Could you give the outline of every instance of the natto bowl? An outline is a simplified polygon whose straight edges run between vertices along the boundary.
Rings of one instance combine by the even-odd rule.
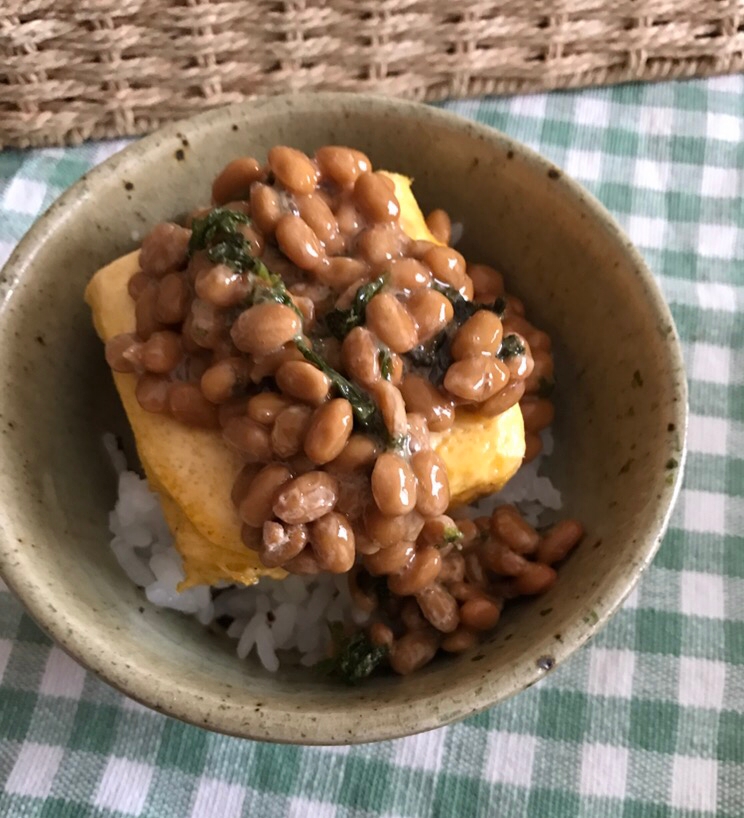
[[[332,744],[387,739],[441,726],[487,708],[531,685],[582,646],[611,617],[651,561],[665,529],[678,488],[685,454],[686,385],[678,338],[668,309],[645,263],[604,208],[557,167],[501,133],[426,106],[371,96],[322,93],[264,99],[215,111],[167,127],[125,149],[81,179],[38,220],[11,257],[0,280],[0,571],[29,613],[64,650],[105,681],[149,707],[200,726],[240,736],[282,742]],[[105,431],[127,429],[82,292],[96,269],[134,248],[153,225],[208,201],[211,179],[232,158],[249,153],[262,159],[274,144],[289,144],[310,152],[324,144],[346,144],[365,151],[377,167],[409,174],[424,211],[443,206],[465,229],[459,248],[469,260],[488,262],[504,272],[508,289],[525,301],[529,316],[552,336],[556,352],[555,449],[545,468],[563,495],[565,514],[582,520],[588,534],[560,569],[558,583],[546,596],[507,607],[498,628],[483,644],[458,657],[439,659],[410,677],[381,676],[354,687],[339,686],[302,667],[269,674],[255,661],[239,661],[231,643],[184,616],[152,606],[123,573],[108,546],[107,514],[116,500],[116,479],[100,439]]]

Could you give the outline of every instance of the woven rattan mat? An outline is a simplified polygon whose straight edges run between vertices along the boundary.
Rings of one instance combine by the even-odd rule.
[[[738,72],[744,64],[744,0],[376,0],[297,0],[291,3],[268,0],[0,0],[0,146],[38,146],[145,133],[165,122],[252,96],[310,89],[370,91],[428,100]]]

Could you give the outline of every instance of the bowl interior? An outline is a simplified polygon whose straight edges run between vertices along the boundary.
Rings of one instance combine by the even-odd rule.
[[[676,489],[683,454],[686,399],[681,359],[671,318],[639,257],[596,203],[553,167],[498,133],[421,106],[374,98],[326,95],[269,100],[208,114],[143,140],[91,173],[55,204],[25,239],[6,269],[0,320],[0,493],[2,497],[0,559],[5,577],[35,617],[65,648],[112,684],[153,707],[205,726],[255,738],[323,743],[374,740],[434,727],[488,706],[531,683],[582,643],[616,608],[655,551]],[[153,224],[208,201],[211,179],[230,158],[248,153],[261,157],[277,142],[311,151],[324,143],[349,144],[366,151],[376,165],[410,174],[424,210],[444,206],[465,228],[460,248],[469,259],[489,262],[504,271],[508,288],[525,300],[530,316],[553,336],[557,352],[555,448],[548,470],[563,494],[565,513],[583,520],[589,535],[561,569],[559,582],[547,596],[508,608],[495,635],[486,644],[455,660],[438,661],[410,679],[381,678],[353,689],[330,684],[305,670],[271,675],[233,655],[231,646],[190,619],[152,607],[122,573],[108,547],[107,514],[115,499],[115,479],[101,444],[102,432],[127,429],[81,292],[96,268],[134,247]]]

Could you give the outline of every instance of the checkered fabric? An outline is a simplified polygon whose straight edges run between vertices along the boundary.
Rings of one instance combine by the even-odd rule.
[[[147,711],[90,676],[50,643],[6,590],[0,597],[0,815],[52,818],[95,816],[144,816],[148,818],[339,817],[500,816],[507,818],[668,818],[744,815],[744,205],[744,77],[451,103],[448,108],[496,127],[534,147],[587,186],[609,208],[644,253],[670,303],[683,341],[691,388],[690,453],[683,491],[661,551],[626,605],[597,638],[539,684],[507,702],[465,722],[417,737],[351,748],[284,747],[217,736]],[[0,153],[0,258],[6,257],[37,215],[86,170],[120,146],[108,143],[74,149]]]

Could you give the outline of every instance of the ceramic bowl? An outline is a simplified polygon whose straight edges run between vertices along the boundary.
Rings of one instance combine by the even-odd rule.
[[[208,728],[250,738],[294,743],[348,743],[385,739],[434,728],[487,708],[535,683],[602,627],[634,586],[658,547],[679,485],[685,450],[686,386],[678,339],[668,310],[646,265],[602,206],[549,162],[502,134],[429,107],[377,97],[321,93],[260,100],[198,116],[139,141],[88,174],[60,198],[26,235],[2,273],[0,316],[0,562],[3,577],[37,622],[73,657],[116,688],[156,710]],[[134,247],[152,225],[208,201],[211,180],[230,158],[246,154],[262,157],[278,142],[310,151],[324,144],[348,144],[366,152],[377,166],[408,173],[425,212],[440,205],[465,227],[460,249],[469,259],[491,263],[504,272],[509,289],[525,301],[531,317],[554,338],[557,366],[555,448],[546,469],[563,494],[565,513],[584,521],[588,535],[559,571],[559,581],[547,596],[508,607],[496,632],[484,644],[457,658],[438,660],[410,678],[380,677],[355,687],[337,686],[304,669],[268,674],[252,661],[238,661],[231,644],[186,617],[153,607],[122,572],[108,546],[107,515],[115,500],[116,481],[101,442],[102,432],[126,427],[82,293],[96,269]]]

